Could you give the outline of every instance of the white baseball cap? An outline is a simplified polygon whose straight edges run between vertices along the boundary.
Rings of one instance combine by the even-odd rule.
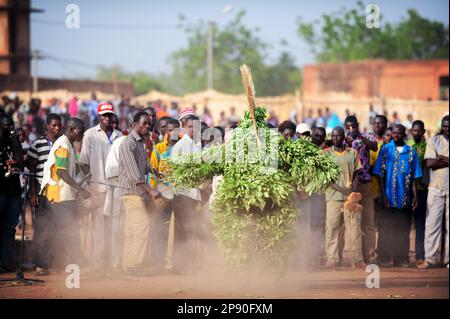
[[[306,123],[301,123],[299,124],[298,124],[296,128],[296,132],[300,134],[303,134],[307,132],[311,133],[311,131],[310,126]]]

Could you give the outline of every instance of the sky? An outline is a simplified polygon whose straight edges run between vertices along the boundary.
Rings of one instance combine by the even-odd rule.
[[[179,23],[178,14],[183,14],[189,22],[213,21],[219,25],[225,25],[241,10],[247,11],[243,21],[249,28],[259,28],[258,36],[265,42],[271,45],[268,60],[273,63],[282,50],[287,50],[292,54],[298,66],[313,63],[314,59],[308,46],[298,37],[295,20],[300,16],[306,21],[313,21],[325,13],[330,13],[344,7],[354,7],[357,0],[192,0],[129,0],[125,1],[113,0],[32,0],[32,8],[44,9],[44,13],[33,13],[31,19],[31,47],[53,58],[40,60],[38,68],[39,76],[57,78],[75,78],[95,76],[97,65],[111,66],[119,63],[128,72],[143,71],[154,75],[170,72],[171,68],[168,59],[170,54],[187,45],[187,37],[185,32],[175,26]],[[378,5],[385,21],[396,23],[405,17],[408,8],[415,8],[423,17],[449,24],[449,2],[445,0],[383,0],[373,1],[363,0],[364,4],[374,3]],[[72,3],[78,5],[80,12],[80,29],[65,28],[66,6]],[[99,25],[134,26],[139,25],[150,26],[145,28],[123,28],[93,27],[92,24]],[[279,45],[281,39],[285,39],[290,44],[286,47]],[[225,14],[223,9],[228,6],[233,9]]]

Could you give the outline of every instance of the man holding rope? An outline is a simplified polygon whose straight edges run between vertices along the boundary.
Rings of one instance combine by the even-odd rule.
[[[89,187],[90,191],[94,194],[95,202],[104,203],[106,195],[106,186],[99,183],[106,183],[105,170],[107,157],[114,141],[123,134],[119,131],[113,129],[114,109],[112,105],[108,103],[102,103],[97,107],[99,124],[87,130],[82,145],[80,157],[80,162],[85,165],[85,170],[91,173],[92,182]],[[91,228],[93,233],[93,237],[87,246],[92,248],[87,251],[90,260],[94,267],[100,267],[104,264],[105,230],[105,223],[103,215],[103,204],[92,210],[91,223],[88,223],[87,228]]]
[[[75,180],[79,169],[73,144],[75,141],[80,142],[82,141],[85,129],[83,121],[78,118],[70,118],[66,124],[66,129],[65,134],[58,138],[53,145],[49,153],[48,158],[44,166],[44,175],[42,179],[41,189],[40,193],[45,196],[51,204],[51,209],[53,214],[56,233],[55,246],[62,245],[59,247],[53,247],[60,255],[65,253],[65,265],[72,264],[76,264],[80,265],[85,259],[82,257],[79,228],[79,221],[77,215],[77,200],[89,198],[91,195],[88,191],[80,186]]]
[[[122,265],[125,271],[133,275],[138,275],[142,273],[142,266],[147,249],[151,220],[151,214],[148,210],[147,199],[145,196],[146,192],[152,197],[156,197],[159,193],[146,184],[145,176],[150,170],[146,155],[145,140],[150,132],[151,120],[149,116],[146,112],[141,111],[135,114],[133,121],[135,123],[131,132],[123,142],[119,149],[119,186],[121,187],[122,201],[122,205],[124,213],[124,232],[123,255]]]

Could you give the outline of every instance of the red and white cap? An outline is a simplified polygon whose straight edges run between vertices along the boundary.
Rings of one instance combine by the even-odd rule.
[[[185,108],[181,110],[179,116],[179,120],[183,120],[181,119],[189,115],[195,115],[194,109],[189,107],[187,108]]]
[[[114,114],[114,110],[113,106],[109,103],[105,102],[98,105],[98,113],[99,115],[103,115],[109,113],[110,113]]]

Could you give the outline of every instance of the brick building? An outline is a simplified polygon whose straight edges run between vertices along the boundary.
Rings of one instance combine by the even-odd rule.
[[[31,8],[30,0],[0,0],[0,92],[5,91],[31,91],[33,87],[31,64],[30,29],[30,14],[43,12],[43,10]],[[75,92],[94,91],[100,91],[104,93],[122,93],[128,96],[134,96],[134,91],[132,83],[128,82],[118,82],[114,83],[104,81],[66,80],[39,78],[37,82],[39,83],[38,90],[51,90],[64,89]]]
[[[329,64],[306,65],[303,70],[304,96],[319,96],[330,92],[348,93],[357,98],[368,98],[372,97],[427,100],[448,100],[449,76],[449,60],[407,61],[367,60],[357,62]]]

